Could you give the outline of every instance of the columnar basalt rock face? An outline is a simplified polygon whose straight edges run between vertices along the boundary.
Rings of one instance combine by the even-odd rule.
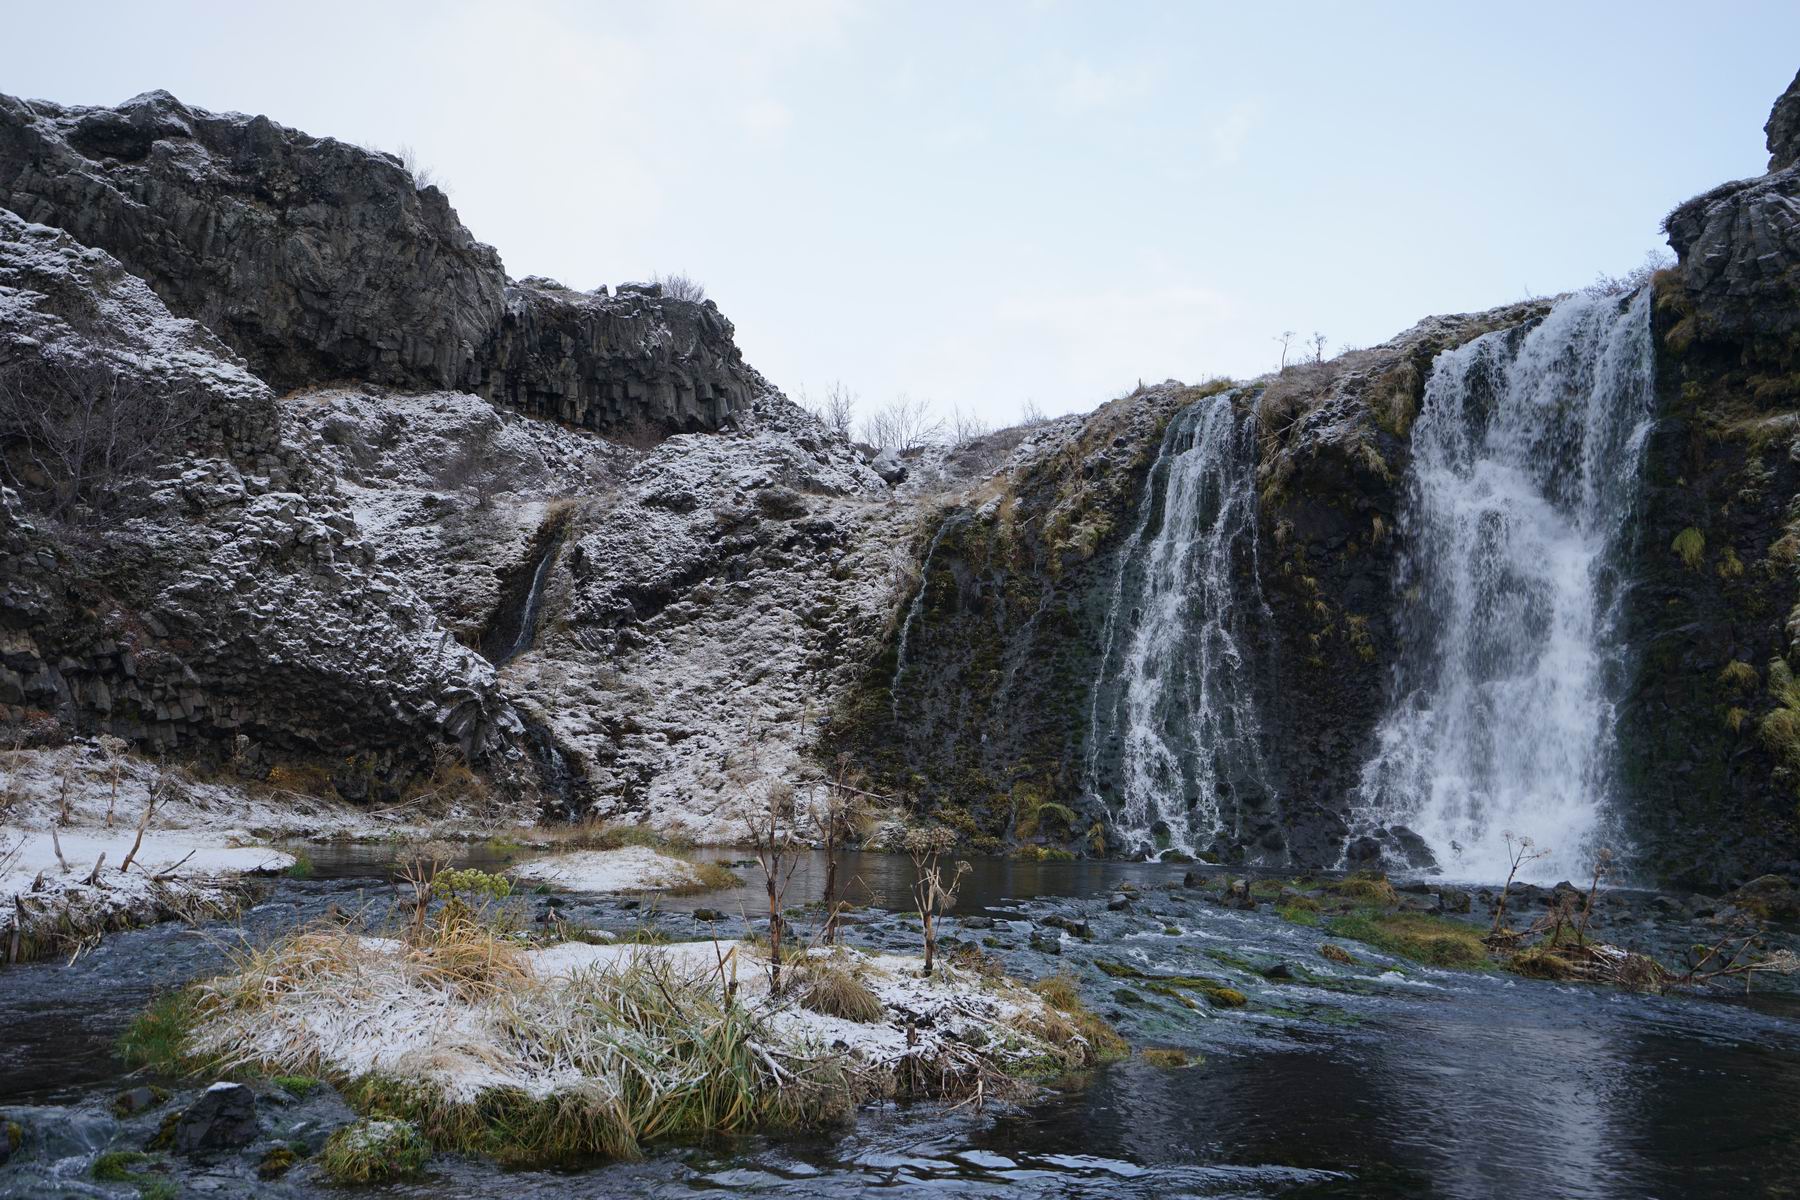
[[[505,280],[498,256],[461,227],[441,190],[418,187],[397,159],[329,138],[315,138],[262,118],[189,109],[166,92],[150,92],[109,110],[0,98],[0,204],[33,221],[62,228],[84,243],[106,250],[153,286],[175,312],[201,321],[241,353],[254,371],[279,390],[351,376],[400,385],[442,385],[458,381],[501,317]]]
[[[464,229],[441,189],[420,185],[395,156],[280,126],[266,117],[211,113],[184,105],[166,92],[150,92],[112,108],[72,107],[0,96],[0,205],[32,221],[65,229],[84,244],[105,250],[150,284],[176,314],[197,319],[241,354],[255,373],[281,391],[337,382],[364,381],[412,390],[458,389],[597,431],[634,428],[677,432],[716,428],[752,398],[753,378],[732,341],[732,325],[710,304],[664,297],[654,285],[626,286],[618,296],[576,293],[541,280],[510,283],[495,252]]]
[[[402,580],[377,568],[324,464],[285,435],[273,394],[201,325],[172,317],[151,289],[108,255],[0,211],[0,371],[47,364],[54,369],[101,369],[130,386],[191,394],[204,418],[123,493],[106,518],[70,529],[33,515],[10,490],[0,494],[0,705],[13,720],[51,714],[71,727],[115,733],[147,747],[268,763],[298,758],[327,763],[340,792],[356,798],[388,795],[430,762],[434,745],[457,743],[469,761],[497,764],[514,754],[521,725],[484,662],[454,642]]]
[[[1764,128],[1771,157],[1768,166],[1769,172],[1777,172],[1800,162],[1800,72],[1775,104]]]
[[[634,427],[682,432],[718,429],[731,413],[748,407],[756,385],[734,344],[732,326],[710,301],[698,303],[664,297],[658,284],[624,285],[617,296],[577,293],[547,281],[531,279],[507,287],[503,320],[485,345],[471,389],[492,400],[540,416],[591,429],[633,431]]]
[[[1778,675],[1799,661],[1800,533],[1793,506],[1800,484],[1800,87],[1800,77],[1776,104],[1767,126],[1771,172],[1759,178],[1726,184],[1679,206],[1664,223],[1679,264],[1656,278],[1658,424],[1648,451],[1640,525],[1639,582],[1627,598],[1628,637],[1640,657],[1635,685],[1621,719],[1625,793],[1642,860],[1653,874],[1703,887],[1735,883],[1769,869],[1800,870],[1800,766],[1777,733],[1788,718]]]

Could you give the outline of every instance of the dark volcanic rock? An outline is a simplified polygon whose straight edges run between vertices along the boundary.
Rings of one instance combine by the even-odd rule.
[[[1657,423],[1646,453],[1634,581],[1624,600],[1624,633],[1637,658],[1636,677],[1619,719],[1625,815],[1643,866],[1662,879],[1710,889],[1733,885],[1800,849],[1800,766],[1776,734],[1787,717],[1778,682],[1795,662],[1796,604],[1800,602],[1800,525],[1791,506],[1800,489],[1800,203],[1800,164],[1791,163],[1758,179],[1726,184],[1678,207],[1665,222],[1679,265],[1656,276]],[[1777,167],[1790,146],[1800,94],[1791,86],[1768,122]]]
[[[239,1148],[255,1140],[260,1133],[255,1096],[248,1087],[238,1083],[220,1082],[212,1085],[183,1112],[173,1131],[173,1147],[179,1153],[191,1155]]]
[[[137,96],[114,109],[70,107],[0,96],[0,203],[30,220],[63,228],[83,242],[106,250],[153,286],[175,312],[198,319],[239,350],[259,374],[281,389],[339,378],[361,377],[399,385],[434,386],[454,384],[501,320],[505,277],[497,255],[463,229],[441,190],[418,187],[398,159],[330,138],[315,138],[259,117],[192,110],[164,91]]]
[[[154,292],[105,254],[0,210],[0,376],[32,386],[33,370],[95,371],[122,387],[182,393],[198,408],[199,419],[169,444],[104,521],[69,531],[35,516],[11,489],[0,489],[0,719],[50,711],[75,728],[110,732],[156,749],[198,748],[274,762],[293,756],[329,755],[347,796],[385,796],[442,741],[460,742],[472,761],[509,747],[519,726],[488,665],[449,638],[425,604],[395,576],[379,569],[324,468],[285,436],[273,395],[200,324],[172,317]]]
[[[665,298],[654,284],[622,290],[618,297],[572,292],[543,279],[510,284],[496,253],[464,229],[441,189],[418,183],[397,157],[280,126],[265,117],[208,113],[157,90],[109,110],[0,97],[0,205],[110,253],[153,287],[175,313],[199,320],[240,353],[259,376],[283,390],[353,379],[415,389],[454,387],[591,429],[712,430],[750,399],[756,381],[732,341],[733,328],[712,304]]]
[[[1775,104],[1764,128],[1770,154],[1769,171],[1775,172],[1800,163],[1800,72]]]

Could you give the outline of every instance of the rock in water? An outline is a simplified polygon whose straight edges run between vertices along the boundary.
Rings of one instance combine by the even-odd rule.
[[[217,1082],[210,1086],[182,1115],[174,1130],[173,1145],[177,1152],[191,1155],[239,1148],[255,1140],[260,1134],[254,1094],[244,1085],[227,1082]]]

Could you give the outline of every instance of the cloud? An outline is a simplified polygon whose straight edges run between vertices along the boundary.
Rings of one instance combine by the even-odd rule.
[[[1050,89],[1051,102],[1058,111],[1070,115],[1089,113],[1126,105],[1146,98],[1153,88],[1157,71],[1146,64],[1126,64],[1110,68],[1098,67],[1084,60],[1075,60],[1055,67]]]
[[[1260,117],[1260,105],[1253,101],[1240,101],[1232,104],[1207,132],[1215,165],[1233,165],[1241,159],[1243,149]]]

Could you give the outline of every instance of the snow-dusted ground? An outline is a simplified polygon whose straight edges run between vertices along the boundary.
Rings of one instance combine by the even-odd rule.
[[[539,1098],[564,1089],[621,1087],[626,1074],[655,1085],[657,1032],[587,1028],[602,1008],[585,999],[610,988],[621,972],[648,967],[662,972],[671,992],[688,986],[716,995],[735,981],[738,999],[758,1016],[765,1051],[794,1060],[838,1058],[878,1094],[911,1057],[922,1066],[983,1062],[990,1068],[1060,1059],[1067,1051],[1045,1040],[1040,1030],[1061,1020],[1036,994],[1013,982],[950,969],[923,980],[918,959],[845,949],[812,951],[861,979],[883,1004],[880,1017],[867,1023],[828,1017],[801,1007],[792,996],[771,997],[765,959],[744,943],[706,941],[653,946],[567,943],[526,952],[527,976],[500,987],[457,992],[402,943],[342,933],[343,942],[301,952],[309,963],[329,961],[329,970],[307,967],[284,975],[282,985],[264,990],[252,980],[259,1003],[235,1003],[241,981],[226,978],[202,986],[224,999],[195,1032],[193,1049],[266,1069],[307,1069],[356,1077],[372,1073],[436,1088],[452,1101],[471,1101],[492,1087],[516,1088]]]
[[[429,824],[405,813],[383,815],[305,794],[245,783],[200,781],[183,771],[165,768],[94,738],[55,748],[0,752],[0,961],[7,956],[15,925],[26,938],[75,937],[187,915],[228,910],[235,905],[241,876],[282,870],[294,864],[294,855],[269,847],[271,841],[404,838],[419,840],[491,828],[497,814],[441,814]],[[153,795],[156,802],[134,855],[138,829]]]
[[[609,850],[585,850],[555,855],[527,862],[513,869],[512,874],[521,879],[579,892],[604,893],[666,889],[696,883],[699,877],[691,864],[647,847],[628,846]]]

